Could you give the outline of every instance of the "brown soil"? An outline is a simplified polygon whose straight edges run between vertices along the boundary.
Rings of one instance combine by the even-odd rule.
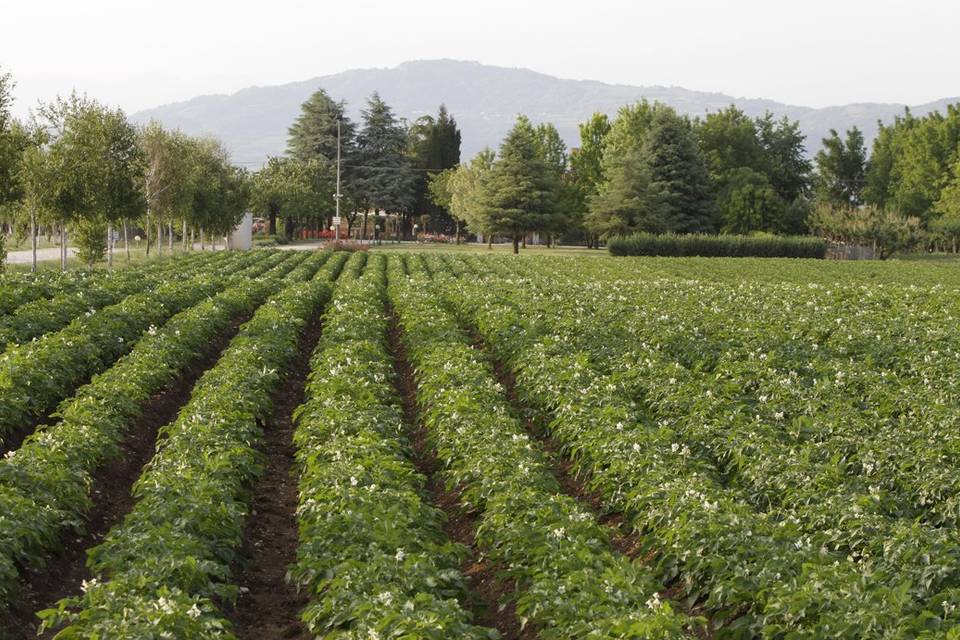
[[[0,624],[0,637],[16,640],[37,638],[36,631],[38,623],[34,612],[54,606],[60,599],[79,593],[82,581],[93,577],[86,565],[86,550],[100,543],[108,531],[126,515],[135,504],[130,489],[140,475],[143,467],[154,456],[158,429],[176,418],[178,410],[188,401],[194,384],[204,371],[213,366],[246,317],[235,320],[230,329],[211,342],[204,355],[167,389],[153,396],[144,407],[141,415],[128,430],[120,445],[120,455],[94,474],[92,488],[93,508],[89,514],[85,534],[65,538],[63,551],[51,557],[43,568],[25,570],[21,596],[2,617]],[[46,632],[40,638],[52,638],[55,632]]]
[[[232,616],[236,636],[242,640],[257,640],[266,638],[307,640],[312,637],[300,620],[300,613],[308,604],[307,593],[301,593],[286,581],[287,568],[295,562],[299,540],[296,516],[298,489],[295,474],[295,447],[292,439],[296,427],[292,417],[293,412],[304,400],[310,357],[321,335],[322,325],[318,320],[309,326],[300,340],[299,353],[274,401],[273,418],[265,430],[267,459],[264,474],[255,487],[241,552],[241,568],[235,582],[242,589]]]
[[[402,401],[405,419],[413,451],[413,463],[427,479],[427,498],[446,514],[444,529],[450,539],[467,547],[470,551],[461,568],[461,572],[468,580],[469,592],[461,606],[472,613],[474,624],[495,628],[505,640],[530,640],[537,637],[533,626],[522,628],[516,613],[513,582],[497,578],[500,568],[484,558],[477,547],[475,537],[479,516],[467,510],[460,501],[459,491],[446,489],[438,472],[440,465],[435,453],[429,443],[426,430],[419,419],[417,404],[417,387],[414,373],[401,339],[401,329],[393,309],[388,306],[389,322],[389,348],[395,364],[397,385]]]

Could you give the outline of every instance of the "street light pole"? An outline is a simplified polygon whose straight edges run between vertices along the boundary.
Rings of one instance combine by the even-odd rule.
[[[341,152],[340,148],[341,142],[341,119],[337,118],[337,153],[336,188],[335,201],[336,205],[335,222],[335,241],[339,242],[340,214],[340,204],[341,194],[340,190],[341,168]]]

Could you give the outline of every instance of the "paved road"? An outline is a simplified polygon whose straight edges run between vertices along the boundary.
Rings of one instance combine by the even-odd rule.
[[[7,253],[7,263],[12,264],[31,264],[32,254],[30,250],[23,251],[12,251]],[[59,260],[60,256],[60,247],[51,247],[53,248],[40,249],[36,252],[38,261]],[[68,255],[72,256],[76,254],[76,250],[72,247],[68,247]]]

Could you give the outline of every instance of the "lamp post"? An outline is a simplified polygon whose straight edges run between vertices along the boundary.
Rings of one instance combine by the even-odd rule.
[[[336,210],[334,222],[335,230],[335,241],[339,242],[340,212],[340,205],[341,193],[340,189],[341,169],[341,119],[337,118],[337,156],[336,179],[336,191],[335,196]]]

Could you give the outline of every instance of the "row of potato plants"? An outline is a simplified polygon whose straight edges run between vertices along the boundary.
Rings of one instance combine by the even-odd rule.
[[[296,447],[299,476],[299,503],[297,514],[300,536],[297,561],[290,571],[291,579],[311,597],[301,617],[313,636],[327,638],[496,638],[496,631],[471,625],[470,614],[458,603],[465,595],[464,579],[458,570],[466,550],[448,539],[443,530],[443,513],[424,500],[424,479],[411,462],[395,380],[394,365],[386,344],[388,325],[384,296],[386,258],[381,254],[355,253],[323,319],[323,333],[312,358],[304,404],[297,409]]]
[[[183,262],[206,259],[212,253],[200,252],[175,257],[158,259],[121,269],[112,270],[98,269],[76,269],[65,272],[57,270],[41,270],[35,273],[8,273],[0,274],[0,318],[12,313],[25,304],[55,297],[59,295],[77,292],[94,285],[101,280],[122,272],[169,271],[176,268]]]
[[[682,385],[681,365],[658,369],[656,356],[635,347],[645,342],[624,332],[612,345],[626,351],[621,370],[612,375],[598,374],[592,360],[598,353],[611,354],[608,323],[617,323],[616,317],[591,318],[590,310],[561,330],[551,318],[565,315],[557,310],[559,300],[593,310],[601,300],[584,298],[585,291],[551,286],[547,281],[535,280],[523,283],[524,290],[549,291],[538,310],[515,299],[510,314],[488,294],[485,303],[500,306],[482,312],[490,333],[498,332],[503,357],[510,357],[531,394],[557,415],[553,427],[600,489],[605,485],[611,504],[622,510],[634,509],[634,524],[657,532],[660,544],[683,542],[678,551],[698,560],[681,562],[686,577],[712,588],[739,585],[743,591],[735,598],[709,593],[714,605],[746,604],[763,599],[764,608],[749,624],[752,633],[765,622],[765,633],[824,634],[841,632],[869,637],[879,629],[897,628],[908,634],[936,633],[950,625],[957,595],[949,582],[916,581],[927,594],[912,593],[908,582],[883,583],[888,574],[847,559],[803,530],[803,524],[793,513],[757,513],[738,486],[723,486],[731,478],[718,471],[712,449],[698,450],[694,436],[708,418],[703,412],[685,412],[692,403],[720,395],[711,385]],[[697,499],[718,519],[735,514],[736,530],[711,532],[712,549],[706,554],[693,531],[686,537],[673,523],[693,519],[698,510]],[[705,487],[683,482],[672,493],[654,485],[649,489],[649,517],[643,518],[640,486],[651,474],[641,466],[662,458],[675,477],[710,480]],[[637,398],[637,378],[677,397],[687,399],[684,408],[659,406],[657,394]],[[635,460],[610,461],[632,438],[635,451],[646,455],[639,466]],[[678,507],[673,518],[655,510],[657,494]],[[577,350],[576,343],[607,343],[592,353]],[[532,335],[535,346],[524,345],[519,325]],[[921,564],[940,569],[944,561],[935,557]],[[636,317],[621,315],[620,325],[637,323]],[[622,414],[611,424],[613,409],[619,405]],[[898,555],[901,562],[910,555],[905,548]],[[661,332],[652,336],[657,340],[670,339]],[[596,420],[599,410],[608,412],[604,419]],[[672,310],[663,300],[659,311]],[[754,432],[746,431],[743,440],[749,441]],[[943,544],[932,546],[931,551],[944,550]],[[766,576],[764,566],[777,569]]]
[[[249,487],[262,471],[262,425],[271,415],[273,393],[279,388],[286,369],[296,355],[303,327],[317,315],[331,293],[331,283],[343,259],[330,259],[315,277],[308,279],[324,259],[316,253],[283,280],[281,290],[267,300],[241,328],[214,366],[202,375],[175,421],[161,429],[156,453],[134,486],[135,505],[120,524],[111,529],[101,544],[89,550],[89,565],[96,578],[85,583],[83,593],[59,602],[59,607],[41,612],[41,630],[67,625],[59,635],[74,638],[229,638],[229,623],[217,604],[234,601],[238,590],[229,580],[242,539],[244,523],[249,509]]]
[[[795,439],[804,446],[804,457],[842,450],[849,476],[865,476],[884,489],[893,502],[888,510],[935,519],[937,525],[950,520],[955,509],[956,477],[935,465],[957,442],[956,430],[949,428],[951,398],[956,398],[958,381],[950,372],[957,369],[960,353],[949,342],[957,307],[956,296],[939,296],[936,291],[897,291],[888,296],[868,291],[825,292],[831,297],[827,305],[801,291],[767,287],[737,292],[730,300],[721,300],[714,318],[701,314],[694,316],[681,288],[646,287],[629,298],[636,301],[659,297],[647,307],[662,310],[672,300],[675,313],[642,313],[643,304],[635,301],[636,309],[622,304],[624,286],[619,287],[620,300],[606,294],[602,299],[574,284],[566,284],[581,291],[571,299],[595,298],[601,308],[590,311],[606,343],[643,342],[655,335],[663,356],[706,373],[750,380],[753,388],[747,390],[751,399],[766,398],[761,407],[772,416],[801,414],[802,403],[829,410],[837,419],[797,429]],[[875,447],[894,446],[901,451],[911,447],[911,464],[924,464],[922,475],[884,464],[891,460]],[[716,306],[716,288],[688,287],[705,306]],[[786,401],[775,407],[777,384],[792,377],[796,380]],[[761,491],[754,499],[771,504],[789,485]],[[892,421],[891,416],[914,414],[909,431]],[[685,325],[698,330],[695,349],[684,337]],[[631,313],[631,322],[608,324],[608,319],[620,318]],[[849,358],[863,359],[867,366],[849,367]],[[756,336],[743,335],[762,317]],[[916,478],[934,476],[935,484],[927,480],[917,486]],[[802,309],[817,306],[822,313],[811,314]],[[770,433],[782,437],[791,430],[779,429]],[[763,474],[765,481],[776,481],[776,474]],[[595,339],[589,348],[597,352],[600,341]],[[843,330],[834,328],[842,316]],[[610,332],[611,327],[623,327],[619,333]],[[750,456],[737,457],[751,463]],[[753,304],[758,297],[763,308]],[[940,313],[928,312],[931,305]]]
[[[148,291],[129,296],[119,303],[76,319],[62,330],[47,334],[36,340],[10,348],[0,355],[0,442],[13,431],[27,428],[53,408],[93,374],[101,371],[131,349],[139,338],[151,327],[162,323],[175,313],[215,293],[225,286],[228,278],[242,278],[261,269],[262,254],[252,252],[220,260],[214,269],[186,270],[183,277]],[[272,265],[291,258],[278,252],[265,258]]]
[[[517,583],[517,612],[523,624],[532,624],[540,638],[685,638],[698,622],[674,610],[670,603],[659,597],[663,587],[647,567],[613,551],[609,533],[577,499],[562,493],[544,452],[512,412],[504,390],[489,363],[437,297],[429,281],[429,271],[417,256],[407,259],[407,277],[398,257],[391,266],[390,299],[398,312],[406,346],[417,373],[419,403],[432,445],[442,463],[446,485],[459,489],[464,507],[481,512],[476,541],[483,553]]]
[[[83,530],[85,516],[93,504],[92,475],[121,454],[120,443],[132,424],[142,415],[144,402],[167,387],[203,357],[212,341],[228,329],[235,319],[257,308],[288,272],[295,279],[314,267],[312,262],[298,266],[288,260],[268,269],[267,261],[261,259],[263,272],[233,286],[173,316],[166,324],[148,331],[130,352],[61,403],[57,412],[58,422],[27,437],[21,447],[0,460],[0,513],[5,514],[0,524],[0,607],[14,594],[20,567],[41,565],[49,553],[59,547],[64,533]]]
[[[930,449],[945,453],[940,444],[951,437],[947,406],[956,402],[955,378],[944,364],[956,365],[957,351],[948,344],[938,344],[956,311],[956,299],[935,290],[848,291],[811,291],[776,287],[769,305],[762,299],[771,292],[753,289],[719,296],[698,286],[699,299],[713,299],[715,317],[693,315],[676,290],[658,296],[658,287],[644,286],[643,305],[672,312],[675,327],[688,323],[702,331],[699,340],[720,356],[681,366],[669,326],[654,321],[653,315],[615,309],[621,321],[599,322],[607,338],[614,337],[608,326],[621,327],[616,343],[643,345],[660,339],[667,347],[633,352],[622,368],[636,379],[634,386],[688,443],[716,459],[730,484],[739,487],[756,506],[772,509],[778,519],[793,521],[811,545],[842,553],[840,562],[807,565],[793,583],[776,587],[766,611],[815,619],[808,601],[816,603],[822,625],[857,614],[883,621],[885,628],[950,625],[960,572],[960,543],[955,526],[943,526],[956,510],[951,499],[931,505],[927,513],[896,485],[915,477],[929,487],[922,464]],[[889,479],[875,476],[870,467],[886,464]],[[951,469],[949,454],[938,456],[944,470]],[[795,342],[815,338],[805,353]],[[886,585],[895,585],[902,596],[893,599]],[[811,305],[823,312],[805,318]],[[827,591],[809,587],[821,584],[831,585]],[[938,495],[956,485],[954,478]],[[861,364],[849,365],[855,353]],[[856,598],[834,594],[858,593]],[[583,302],[583,290],[574,295]]]
[[[67,272],[45,270],[32,274],[4,273],[0,278],[0,316],[11,312],[24,303],[45,298],[50,298],[59,293],[75,290],[78,286],[83,286],[91,279],[100,275],[86,270],[75,270]]]
[[[933,626],[953,622],[950,610],[960,578],[960,541],[955,527],[934,525],[893,482],[876,481],[862,470],[870,463],[862,454],[866,444],[874,461],[899,460],[908,478],[923,469],[910,468],[922,459],[901,444],[930,437],[925,428],[930,416],[946,416],[923,405],[932,399],[893,367],[879,366],[865,357],[854,367],[848,358],[814,355],[806,359],[807,371],[787,353],[778,352],[780,332],[774,328],[766,335],[747,336],[742,347],[727,350],[706,372],[676,365],[670,355],[649,350],[644,366],[624,366],[638,380],[633,386],[659,416],[672,416],[671,425],[687,442],[717,459],[729,482],[739,487],[753,504],[770,510],[778,519],[792,519],[811,544],[843,554],[839,563],[808,565],[796,579],[772,591],[783,613],[813,618],[808,602],[816,602],[822,620],[843,618],[873,610],[886,627],[914,627],[918,619]],[[632,332],[639,342],[650,336],[641,322],[634,322]],[[852,317],[845,316],[844,336],[854,336]],[[726,314],[736,324],[758,321],[758,316],[739,318]],[[893,585],[902,593],[894,600],[885,585]],[[951,502],[946,501],[930,506],[932,515]],[[777,327],[777,323],[761,316],[763,325]],[[858,585],[867,574],[872,584]],[[857,598],[847,596],[855,585]],[[831,350],[828,343],[815,354]],[[819,584],[829,585],[828,589],[810,588]],[[949,457],[940,458],[949,470]]]
[[[172,272],[181,275],[188,269],[195,271],[199,268],[210,268],[222,259],[220,254],[192,254],[179,261],[169,260],[152,263],[146,266],[121,269],[89,278],[85,284],[56,294],[49,298],[43,298],[25,302],[7,315],[0,316],[0,352],[9,345],[21,343],[66,326],[74,318],[86,313],[91,314],[104,307],[118,302],[128,295],[153,288],[170,278]]]

